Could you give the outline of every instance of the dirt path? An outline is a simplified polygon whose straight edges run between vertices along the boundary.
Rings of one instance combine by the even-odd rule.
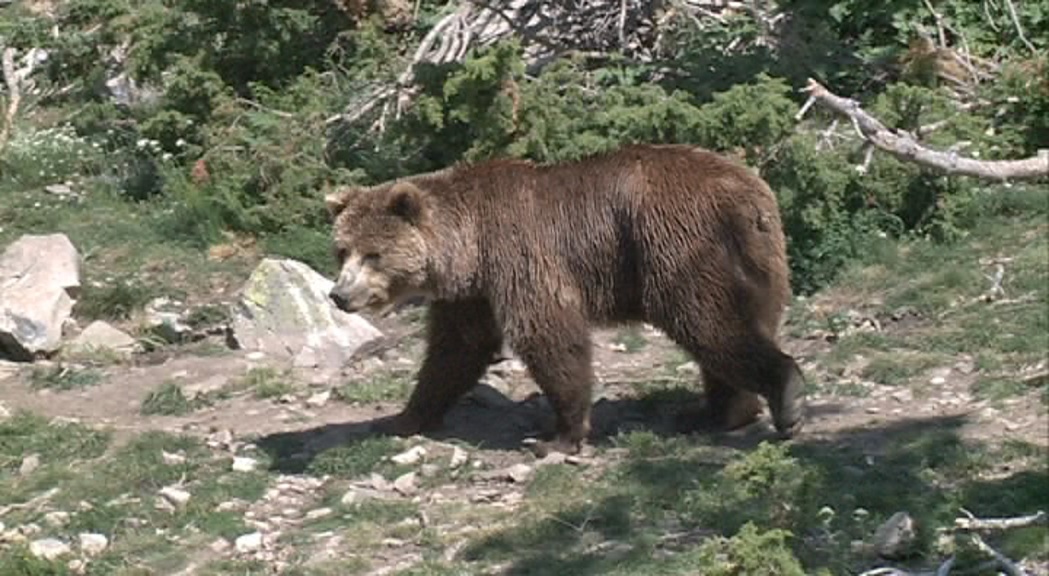
[[[158,364],[134,366],[118,365],[106,367],[100,383],[74,391],[32,390],[30,369],[8,364],[0,373],[0,405],[11,411],[23,409],[47,416],[107,426],[123,435],[151,429],[206,434],[228,429],[238,436],[257,436],[335,426],[361,433],[369,422],[396,412],[402,403],[398,401],[347,404],[336,400],[307,402],[311,396],[337,386],[361,368],[355,366],[333,377],[290,368],[269,358],[233,351],[213,356],[178,355]],[[822,372],[818,360],[830,345],[818,340],[796,340],[786,343],[787,350],[798,356],[815,385],[810,393],[811,417],[802,440],[826,440],[842,430],[869,429],[874,437],[879,427],[891,427],[915,419],[948,416],[965,420],[959,431],[964,437],[986,441],[1020,440],[1042,446],[1049,445],[1049,418],[1036,398],[1022,396],[1003,400],[1000,406],[971,397],[972,369],[963,362],[930,370],[910,386],[885,386],[867,382],[856,382],[847,395],[823,392],[820,383],[831,378]],[[654,330],[640,330],[623,338],[621,331],[595,331],[595,368],[599,381],[594,412],[596,434],[603,437],[633,426],[667,432],[679,398],[660,399],[648,393],[657,388],[695,386],[695,369],[669,340]],[[492,367],[483,385],[453,410],[441,435],[508,450],[517,449],[522,439],[541,430],[553,416],[521,365],[513,360]],[[277,399],[259,399],[247,394],[236,395],[183,415],[143,415],[140,409],[147,396],[164,382],[177,382],[188,395],[215,393],[256,367],[289,370],[290,392]],[[412,375],[418,363],[422,343],[414,340],[365,370],[382,371],[392,367]],[[771,430],[763,421],[745,433],[767,433]]]

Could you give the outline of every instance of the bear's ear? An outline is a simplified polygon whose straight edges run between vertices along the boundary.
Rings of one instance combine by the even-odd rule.
[[[334,192],[329,193],[325,195],[325,206],[331,219],[334,219],[345,209],[349,202],[351,190],[347,189],[341,189]]]
[[[394,185],[389,192],[388,208],[389,212],[413,225],[417,225],[421,222],[424,211],[424,191],[411,182],[402,182]]]

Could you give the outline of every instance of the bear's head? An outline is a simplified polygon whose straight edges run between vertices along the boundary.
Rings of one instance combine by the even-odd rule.
[[[333,248],[341,270],[329,295],[339,309],[350,313],[366,310],[385,314],[405,299],[428,295],[427,285],[429,256],[426,238],[431,214],[428,193],[412,182],[398,182],[391,185],[371,188],[349,188],[326,196],[325,203],[333,222]]]

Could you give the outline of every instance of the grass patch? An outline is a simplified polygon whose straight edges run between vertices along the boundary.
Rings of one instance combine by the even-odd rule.
[[[90,282],[84,285],[79,298],[76,304],[75,311],[79,317],[90,320],[129,320],[134,313],[144,308],[149,301],[161,294],[160,290],[153,286],[146,285],[133,278],[120,278],[111,282],[103,283]]]
[[[67,576],[72,574],[63,558],[50,561],[33,556],[26,545],[18,544],[0,552],[0,574],[16,576]]]
[[[31,454],[36,454],[44,465],[62,467],[77,459],[81,460],[97,458],[104,452],[110,441],[111,437],[108,432],[93,429],[83,425],[74,423],[50,423],[43,417],[27,412],[18,412],[8,419],[0,421],[0,485],[9,480],[8,475],[16,472],[23,458]],[[0,501],[4,500],[3,494],[12,494],[5,490],[0,490]]]
[[[87,388],[101,383],[104,379],[104,374],[95,368],[87,367],[78,367],[56,363],[45,367],[34,367],[30,373],[29,378],[31,387],[36,390],[45,389],[64,391]]]
[[[880,384],[891,386],[903,386],[908,384],[916,377],[932,368],[944,365],[948,360],[935,354],[917,353],[908,353],[904,350],[893,353],[879,353],[873,356],[865,367],[861,371],[864,378]]]
[[[329,475],[350,478],[363,476],[373,472],[383,473],[395,470],[396,466],[386,458],[395,454],[403,445],[395,437],[369,437],[347,444],[338,446],[320,453],[306,466],[306,472],[314,476]]]
[[[209,404],[209,399],[202,397],[188,398],[177,383],[169,380],[164,382],[157,388],[153,390],[143,399],[140,409],[140,413],[145,416],[153,415],[176,416],[187,414]]]
[[[404,402],[409,396],[413,386],[413,374],[409,371],[381,371],[372,374],[365,378],[351,380],[335,389],[332,396],[340,401],[350,404],[363,404],[383,402]]]
[[[294,386],[289,382],[290,372],[286,370],[278,370],[271,367],[262,366],[252,368],[223,388],[220,394],[226,396],[248,391],[257,399],[275,399],[294,392]]]
[[[72,540],[79,532],[96,532],[108,535],[112,546],[91,563],[91,574],[124,573],[128,566],[138,566],[146,573],[173,573],[181,569],[187,561],[186,545],[195,542],[203,546],[216,536],[231,538],[249,531],[240,513],[216,510],[219,504],[236,498],[250,502],[260,499],[270,479],[262,472],[234,473],[229,470],[230,458],[223,456],[215,457],[198,439],[147,431],[119,449],[102,456],[100,449],[83,450],[84,455],[94,455],[93,459],[81,463],[78,469],[60,479],[61,490],[53,495],[46,509],[28,510],[10,520],[22,523],[33,522],[46,528],[42,536],[51,535]],[[173,509],[162,506],[161,487],[179,483],[192,496],[184,505]],[[65,527],[51,528],[40,517],[49,509],[70,512],[69,522]],[[40,459],[57,468],[61,460],[48,453]],[[43,441],[39,436],[49,432],[38,428],[34,436],[37,445]],[[179,461],[165,461],[165,453],[181,455]],[[40,483],[37,490],[56,485]]]

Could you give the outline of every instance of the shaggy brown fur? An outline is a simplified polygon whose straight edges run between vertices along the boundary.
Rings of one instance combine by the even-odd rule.
[[[644,320],[661,329],[700,363],[707,398],[706,417],[716,426],[732,429],[754,421],[762,407],[760,397],[767,399],[776,428],[785,436],[799,430],[804,416],[803,377],[795,361],[777,346],[777,331],[790,291],[784,238],[776,198],[765,183],[746,168],[714,153],[682,145],[635,145],[570,164],[539,166],[520,160],[499,160],[412,177],[366,189],[345,190],[326,199],[334,221],[334,242],[343,268],[331,298],[345,311],[387,307],[405,298],[426,295],[430,300],[427,351],[413,395],[392,428],[406,435],[437,427],[452,404],[476,384],[505,338],[552,404],[557,416],[557,436],[553,443],[541,443],[539,451],[577,452],[588,435],[592,381],[590,326]]]

